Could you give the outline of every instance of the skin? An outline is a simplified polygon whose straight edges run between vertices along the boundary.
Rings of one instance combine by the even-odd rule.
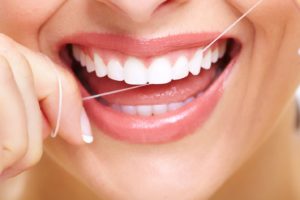
[[[215,111],[205,125],[194,134],[179,141],[162,145],[136,145],[119,142],[107,137],[92,125],[96,141],[91,145],[84,145],[80,138],[80,128],[79,121],[82,108],[79,91],[73,76],[59,64],[58,52],[53,51],[56,44],[62,37],[73,33],[85,31],[96,32],[107,32],[130,35],[136,37],[150,38],[179,33],[209,31],[208,26],[213,30],[222,31],[257,1],[251,0],[244,1],[234,0],[220,1],[174,0],[161,7],[163,0],[148,0],[136,7],[138,1],[128,0],[74,1],[54,0],[45,2],[41,5],[34,0],[2,0],[0,10],[0,30],[3,34],[0,38],[0,60],[1,90],[6,92],[1,98],[0,126],[2,154],[0,161],[2,174],[1,179],[13,176],[35,165],[39,161],[44,147],[45,156],[37,167],[12,179],[5,183],[8,187],[2,187],[2,196],[9,195],[11,188],[22,188],[15,199],[48,199],[80,199],[91,197],[87,199],[198,199],[297,199],[299,191],[295,190],[300,184],[299,173],[299,142],[295,135],[296,110],[294,100],[294,92],[300,82],[300,59],[298,54],[300,29],[300,12],[294,1],[269,0],[265,2],[235,28],[231,32],[239,37],[243,44],[243,49],[234,70],[225,85],[225,92]],[[56,68],[63,80],[65,101],[59,138],[42,140],[42,134],[47,138],[50,132],[50,128],[55,126],[57,102],[57,80],[53,68]]]

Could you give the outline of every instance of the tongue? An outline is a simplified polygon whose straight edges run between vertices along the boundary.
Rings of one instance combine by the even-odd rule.
[[[163,85],[151,85],[128,91],[107,96],[101,98],[110,104],[129,105],[144,105],[167,104],[173,102],[178,102],[183,101],[204,91],[214,80],[216,76],[217,66],[212,66],[210,70],[202,70],[201,73],[197,76],[190,75],[186,78],[168,83]],[[120,82],[112,80],[108,78],[100,78],[95,75],[95,73],[88,73],[83,67],[80,73],[79,73],[81,81],[86,87],[92,96],[93,95],[108,92],[125,88],[132,87],[132,85],[129,85],[124,82]]]

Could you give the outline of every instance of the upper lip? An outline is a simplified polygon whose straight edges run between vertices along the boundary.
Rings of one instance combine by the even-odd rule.
[[[162,55],[172,51],[176,51],[177,50],[203,46],[207,45],[221,34],[218,32],[212,32],[214,33],[181,34],[177,35],[173,35],[159,38],[149,39],[137,39],[132,37],[112,34],[85,33],[81,33],[73,35],[69,37],[65,37],[58,45],[59,50],[67,44],[70,44],[82,46],[90,48],[94,48],[115,51],[128,55],[139,57],[148,57]],[[229,36],[225,36],[220,39],[229,38]]]

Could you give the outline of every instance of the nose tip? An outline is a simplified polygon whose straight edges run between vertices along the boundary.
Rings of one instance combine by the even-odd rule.
[[[132,20],[136,22],[143,22],[148,21],[156,10],[162,5],[167,3],[171,1],[172,0],[142,0],[144,1],[138,0],[111,0],[106,2],[108,3],[106,4],[116,8],[121,12],[127,16]]]

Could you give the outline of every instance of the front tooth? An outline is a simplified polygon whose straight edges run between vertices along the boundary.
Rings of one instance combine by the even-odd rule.
[[[197,75],[199,74],[201,70],[201,66],[203,61],[202,62],[203,58],[203,49],[201,49],[197,50],[197,51],[192,59],[189,64],[189,70],[193,75]]]
[[[73,55],[76,61],[80,62],[80,57],[81,51],[79,47],[77,46],[73,46],[73,50],[72,48],[73,52]]]
[[[219,55],[218,48],[215,48],[212,53],[212,63],[216,63],[218,61],[219,57]]]
[[[175,64],[172,69],[173,80],[177,80],[187,77],[189,73],[188,64],[188,59],[184,56],[180,56],[177,60]]]
[[[124,72],[124,78],[126,83],[129,84],[135,85],[146,84],[147,82],[147,70],[144,64],[138,59],[131,57],[127,59],[126,63],[125,61]]]
[[[80,60],[81,66],[85,67],[86,65],[86,56],[84,52],[82,50],[80,53]]]
[[[172,111],[176,110],[180,108],[185,104],[181,102],[174,102],[176,103],[172,103],[168,104],[168,111]]]
[[[172,68],[170,62],[165,58],[158,58],[153,61],[148,70],[148,82],[151,84],[164,84],[169,83],[172,79]]]
[[[95,71],[95,65],[92,59],[88,56],[86,56],[86,62],[87,70],[89,73]]]
[[[211,56],[212,54],[210,49],[209,49],[204,57],[202,64],[202,67],[205,69],[210,69],[211,65]]]
[[[126,106],[121,106],[122,111],[125,113],[132,115],[136,115],[137,111],[136,106],[132,106],[128,105]]]
[[[166,113],[168,110],[168,106],[166,104],[163,104],[159,105],[153,105],[152,107],[152,111],[154,115],[158,115]]]
[[[136,107],[138,115],[143,116],[151,116],[152,114],[152,106],[150,105],[140,105]]]
[[[99,77],[105,77],[107,74],[107,68],[104,63],[101,57],[95,53],[94,54],[94,60],[96,68],[96,75]]]
[[[120,62],[114,59],[111,59],[108,64],[108,77],[114,80],[119,81],[123,81],[124,79],[123,71],[123,67],[121,66]]]

